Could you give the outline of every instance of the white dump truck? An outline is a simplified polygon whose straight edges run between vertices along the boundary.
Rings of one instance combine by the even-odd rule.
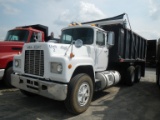
[[[14,60],[13,65],[14,72],[11,76],[12,80],[11,81],[13,86],[19,88],[22,93],[28,96],[36,94],[50,98],[55,100],[64,101],[66,107],[68,111],[75,114],[79,114],[85,111],[89,106],[91,102],[94,91],[100,91],[105,89],[110,86],[117,84],[121,80],[126,84],[132,86],[135,82],[139,82],[141,76],[144,76],[145,65],[146,43],[146,39],[145,39],[127,28],[121,23],[114,24],[106,22],[104,20],[95,21],[87,22],[81,25],[73,25],[62,29],[61,37],[60,41],[53,40],[49,42],[44,42],[28,43],[24,45],[22,53],[18,55],[14,56]],[[91,23],[95,23],[94,25]]]

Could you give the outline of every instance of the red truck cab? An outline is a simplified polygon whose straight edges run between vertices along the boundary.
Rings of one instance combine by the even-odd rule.
[[[47,41],[48,33],[48,27],[38,24],[37,25],[33,25],[27,26],[15,27],[17,28],[8,31],[6,37],[4,41],[0,41],[0,80],[4,80],[3,81],[7,86],[11,86],[11,79],[10,75],[13,71],[12,69],[13,59],[14,55],[19,54],[21,53],[24,43],[33,42],[34,42],[39,39],[41,42],[45,42],[46,39]],[[41,38],[38,38],[39,37]]]

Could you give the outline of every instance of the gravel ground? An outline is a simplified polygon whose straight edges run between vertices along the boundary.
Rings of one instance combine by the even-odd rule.
[[[68,113],[65,107],[63,102],[56,101],[42,97],[38,96],[34,97],[27,97],[21,93],[18,89],[14,88],[6,88],[1,85],[0,88],[0,120],[63,120],[61,119],[70,120],[160,120],[160,91],[156,84],[155,68],[147,68],[145,77],[141,79],[140,83],[136,84],[132,87],[128,87],[120,85],[115,86],[107,89],[102,92],[95,93],[91,104],[88,110],[80,115],[74,116],[72,114]]]

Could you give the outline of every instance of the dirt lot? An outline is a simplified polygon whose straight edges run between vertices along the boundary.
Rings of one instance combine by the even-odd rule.
[[[160,89],[156,86],[155,79],[155,70],[150,68],[146,69],[146,77],[141,79],[140,83],[136,84],[132,87],[128,87],[120,85],[107,89],[103,92],[95,93],[93,100],[88,110],[82,114],[75,116],[72,115],[67,112],[63,104],[65,103],[52,100],[42,97],[38,96],[34,97],[27,97],[20,93],[20,91],[14,88],[10,89],[5,88],[1,86],[0,89],[0,120],[60,120],[64,119],[67,120],[160,120]]]

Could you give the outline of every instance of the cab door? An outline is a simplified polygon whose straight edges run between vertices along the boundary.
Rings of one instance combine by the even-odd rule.
[[[103,71],[107,69],[108,63],[108,52],[109,52],[107,47],[106,46],[106,32],[98,30],[96,34],[96,39],[95,54],[95,70],[98,71]]]

